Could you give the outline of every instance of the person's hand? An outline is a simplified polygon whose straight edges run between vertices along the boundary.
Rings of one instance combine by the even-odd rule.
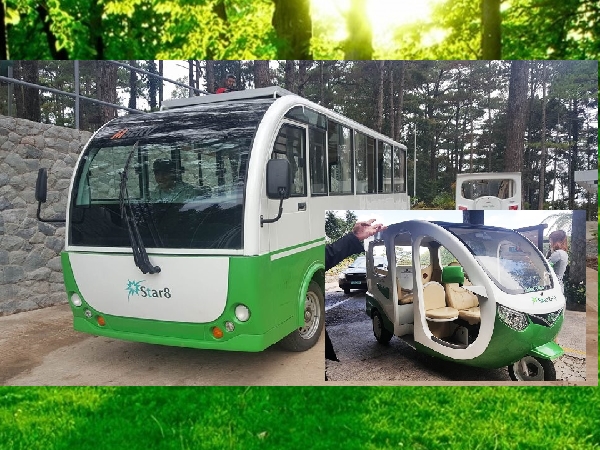
[[[375,219],[371,219],[366,221],[360,221],[356,223],[352,231],[355,236],[361,241],[376,234],[377,232],[382,231],[388,227],[381,224],[374,224]]]

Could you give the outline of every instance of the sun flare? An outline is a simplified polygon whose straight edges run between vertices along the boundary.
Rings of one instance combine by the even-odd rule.
[[[442,0],[367,0],[367,14],[373,33],[373,44],[382,50],[388,47],[395,31],[398,27],[420,21],[429,21],[433,6]],[[350,7],[351,0],[311,0],[313,18],[320,20],[327,20],[331,27],[328,34],[333,41],[343,41],[347,36],[346,26],[343,17]]]

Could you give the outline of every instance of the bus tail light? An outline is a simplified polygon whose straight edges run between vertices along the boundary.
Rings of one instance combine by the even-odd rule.
[[[246,322],[249,318],[250,316],[250,312],[247,306],[241,304],[235,307],[235,315],[237,319],[241,322]]]
[[[509,210],[518,210],[518,205],[509,205]]]
[[[222,338],[224,334],[222,330],[218,327],[213,327],[212,330],[212,334],[216,339],[220,339]]]
[[[458,209],[463,211],[467,210],[467,207],[465,206],[460,205],[459,204]]]

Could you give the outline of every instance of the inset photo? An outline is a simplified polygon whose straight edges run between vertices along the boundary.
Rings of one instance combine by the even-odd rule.
[[[557,382],[561,384],[592,381],[586,371],[587,354],[597,354],[597,349],[586,349],[586,271],[590,282],[597,282],[597,272],[586,267],[586,250],[597,256],[597,243],[592,224],[585,224],[585,211],[414,211],[329,211],[326,217],[328,234],[339,236],[327,245],[327,257],[346,258],[326,273],[326,328],[328,340],[326,370],[327,382],[358,384],[509,384]]]

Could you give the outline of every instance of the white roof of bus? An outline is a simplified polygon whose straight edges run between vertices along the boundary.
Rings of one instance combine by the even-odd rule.
[[[267,88],[250,89],[219,94],[213,94],[166,100],[162,102],[161,110],[166,110],[202,104],[251,99],[262,98],[277,98],[286,95],[293,95],[293,93],[277,86],[265,87]]]

